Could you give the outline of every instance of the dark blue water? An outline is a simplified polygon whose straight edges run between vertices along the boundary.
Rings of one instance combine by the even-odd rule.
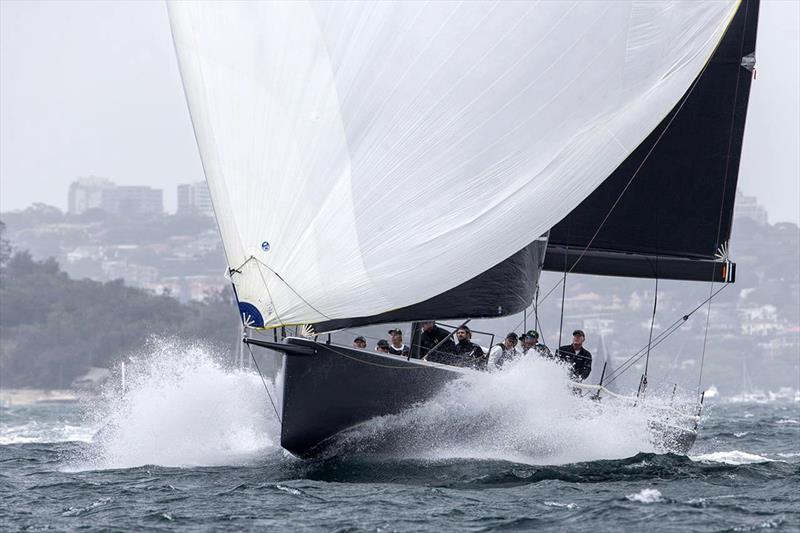
[[[450,443],[430,442],[427,451],[419,440],[403,453],[358,453],[321,461],[302,461],[288,456],[272,442],[275,428],[260,396],[249,405],[245,391],[255,392],[259,383],[231,372],[222,376],[200,366],[174,380],[140,388],[141,396],[123,407],[126,430],[108,443],[91,442],[97,426],[81,406],[65,405],[2,408],[0,424],[0,524],[1,530],[210,530],[214,529],[356,531],[524,530],[615,531],[748,531],[771,528],[800,531],[800,403],[710,405],[706,410],[698,440],[689,457],[636,450],[628,437],[615,444],[598,430],[594,446],[591,434],[567,453],[519,456],[511,447],[493,447],[482,437],[459,449]],[[411,431],[424,432],[413,418],[433,415],[419,412],[402,420]],[[565,429],[555,435],[574,435]],[[574,423],[582,431],[594,429]]]

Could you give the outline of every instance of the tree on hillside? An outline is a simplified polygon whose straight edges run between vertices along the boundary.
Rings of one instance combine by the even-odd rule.
[[[10,258],[12,251],[12,247],[9,241],[5,239],[4,235],[6,230],[5,224],[0,220],[0,268],[4,267],[4,266]]]
[[[49,388],[66,386],[92,366],[109,367],[118,359],[139,350],[148,338],[154,335],[171,336],[207,342],[224,350],[234,350],[236,314],[229,297],[217,296],[206,301],[183,304],[171,297],[155,295],[144,290],[128,287],[120,280],[103,283],[90,280],[72,280],[64,273],[54,259],[35,261],[27,251],[18,251],[11,256],[3,269],[0,287],[0,370],[4,386]]]

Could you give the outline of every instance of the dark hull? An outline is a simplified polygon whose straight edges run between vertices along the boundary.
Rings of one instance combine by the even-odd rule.
[[[281,446],[298,457],[311,457],[324,453],[325,449],[335,441],[335,436],[345,430],[375,417],[398,413],[414,404],[429,399],[438,393],[444,385],[470,371],[422,361],[368,351],[320,343],[300,338],[287,338],[283,343],[296,347],[310,349],[307,353],[286,353],[283,377]]]
[[[336,438],[355,426],[377,417],[400,413],[413,405],[433,398],[449,382],[474,371],[402,357],[318,342],[303,338],[289,337],[281,343],[247,339],[246,342],[285,353],[281,397],[281,446],[292,454],[302,458],[311,458],[338,451],[332,447],[338,442]],[[652,420],[649,425],[654,445],[663,452],[686,454],[693,445],[697,435],[696,430]]]
[[[650,421],[649,426],[654,446],[662,452],[686,455],[694,445],[697,437],[697,431],[689,428],[671,425],[655,421]]]

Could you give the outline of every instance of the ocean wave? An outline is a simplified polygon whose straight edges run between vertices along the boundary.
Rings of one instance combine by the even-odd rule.
[[[630,494],[626,496],[627,500],[643,503],[656,503],[664,501],[663,497],[660,491],[656,489],[646,488],[635,494]]]
[[[94,427],[68,424],[58,421],[32,421],[22,424],[0,424],[0,445],[40,443],[82,442],[86,443],[91,442],[95,431]]]
[[[699,462],[710,462],[723,463],[733,465],[744,465],[748,464],[774,462],[774,460],[758,455],[736,450],[731,451],[723,451],[715,452],[694,456],[690,456],[691,460]]]

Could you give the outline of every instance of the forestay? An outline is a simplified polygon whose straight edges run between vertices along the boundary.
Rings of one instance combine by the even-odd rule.
[[[682,96],[712,54],[737,6],[735,1],[540,2],[383,2],[289,3],[174,2],[168,8],[184,86],[233,281],[246,321],[257,328],[379,314],[427,299],[476,276],[534,241],[589,195],[653,129]]]

